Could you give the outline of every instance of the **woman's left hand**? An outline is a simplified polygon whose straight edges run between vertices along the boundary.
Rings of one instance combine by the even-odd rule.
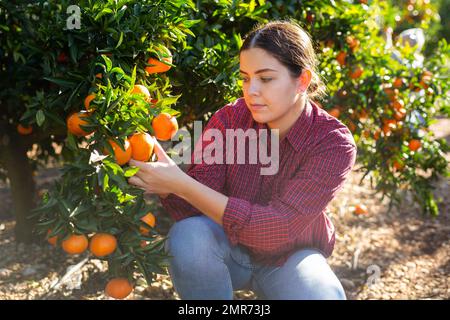
[[[132,177],[128,179],[129,183],[143,189],[147,193],[157,194],[163,197],[171,193],[177,193],[179,187],[182,186],[182,180],[186,175],[166,153],[157,140],[154,137],[155,143],[155,147],[154,151],[158,159],[158,162],[143,162],[134,160],[130,160],[129,165],[138,167],[139,171]]]

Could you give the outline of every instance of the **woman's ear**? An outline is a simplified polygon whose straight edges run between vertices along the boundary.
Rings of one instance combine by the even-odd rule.
[[[312,78],[312,74],[310,70],[308,69],[304,69],[299,77],[299,84],[298,91],[307,93],[306,92],[310,84]]]

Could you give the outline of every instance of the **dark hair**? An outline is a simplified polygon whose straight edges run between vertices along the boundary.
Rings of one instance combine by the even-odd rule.
[[[326,92],[326,88],[317,71],[317,67],[318,61],[312,43],[310,35],[296,23],[292,21],[274,21],[264,24],[258,24],[248,33],[242,46],[239,52],[252,48],[258,48],[263,49],[273,56],[281,63],[287,67],[292,77],[295,78],[299,77],[303,70],[307,69],[311,70],[312,76],[311,82],[308,88],[307,94],[310,99],[323,97]]]

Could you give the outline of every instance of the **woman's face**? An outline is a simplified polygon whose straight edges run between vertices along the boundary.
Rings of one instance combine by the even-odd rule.
[[[305,88],[301,84],[301,77],[294,79],[290,74],[288,68],[283,65],[275,58],[263,49],[257,48],[250,48],[242,51],[240,55],[240,69],[243,82],[243,92],[245,101],[255,121],[262,123],[268,123],[270,128],[278,128],[283,129],[283,124],[296,113],[297,107],[302,108],[300,98]]]

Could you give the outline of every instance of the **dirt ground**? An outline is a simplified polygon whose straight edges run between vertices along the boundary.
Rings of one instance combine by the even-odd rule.
[[[362,174],[355,169],[338,195],[329,205],[330,216],[336,226],[337,238],[334,254],[327,260],[345,288],[348,299],[450,299],[450,196],[449,179],[442,177],[436,184],[435,196],[443,201],[439,205],[441,215],[434,219],[421,216],[419,205],[413,203],[410,193],[406,194],[401,208],[387,213],[388,200],[373,195],[368,179],[359,185]],[[13,240],[14,220],[8,215],[12,206],[7,187],[0,184],[0,299],[109,299],[103,293],[106,271],[105,262],[97,259],[86,259],[86,256],[68,256],[59,249],[54,249],[49,245],[17,245]],[[137,281],[134,293],[127,299],[179,299],[174,291],[169,275],[158,275],[157,280],[148,287],[142,279]],[[45,189],[58,174],[57,167],[39,171],[36,177],[39,190]],[[450,143],[450,119],[440,119],[432,128],[438,138],[445,137]],[[359,203],[364,203],[369,209],[368,215],[353,215],[353,207]],[[235,293],[235,299],[254,299],[258,298],[250,291],[239,291]],[[81,266],[70,275],[62,279],[70,267],[78,264]],[[169,225],[167,221],[159,226],[162,233],[166,232]]]

